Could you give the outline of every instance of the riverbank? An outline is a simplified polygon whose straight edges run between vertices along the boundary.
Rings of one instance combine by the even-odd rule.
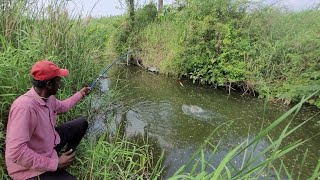
[[[179,77],[184,76],[196,83],[204,84],[215,87],[220,86],[225,87],[231,92],[235,89],[240,89],[244,92],[257,95],[257,97],[288,104],[299,102],[303,96],[320,89],[320,49],[320,10],[316,7],[301,11],[291,11],[273,6],[263,6],[256,4],[248,4],[243,1],[239,2],[229,1],[209,0],[202,2],[192,0],[187,3],[166,6],[161,13],[157,14],[155,4],[150,4],[136,10],[136,17],[133,30],[128,33],[128,26],[124,25],[119,32],[115,34],[114,48],[119,52],[128,50],[128,48],[142,50],[136,58],[146,67],[156,67],[164,74],[169,74]],[[319,94],[307,102],[320,108],[320,99]],[[125,34],[128,38],[122,38]]]

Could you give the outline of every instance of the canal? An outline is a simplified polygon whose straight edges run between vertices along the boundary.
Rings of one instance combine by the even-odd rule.
[[[100,82],[100,90],[95,90],[92,106],[95,115],[93,118],[89,132],[96,135],[107,131],[111,136],[121,129],[128,139],[138,142],[151,144],[155,159],[160,156],[161,152],[165,152],[163,162],[164,170],[162,176],[167,178],[173,175],[180,167],[188,162],[192,156],[207,138],[212,144],[211,148],[205,148],[203,154],[209,164],[205,171],[212,172],[226,155],[233,148],[243,142],[253,140],[260,131],[291,108],[273,103],[267,103],[262,99],[248,95],[244,95],[240,92],[232,91],[230,96],[226,90],[192,84],[189,80],[180,80],[176,78],[152,74],[140,68],[117,66],[110,71],[107,78],[103,78]],[[284,157],[282,161],[288,169],[293,170],[294,177],[300,176],[304,179],[312,173],[320,156],[320,138],[316,136]],[[312,120],[304,125],[288,137],[284,139],[282,145],[285,146],[297,140],[305,140],[316,135],[320,129],[319,123],[320,121],[319,110],[313,107],[304,106],[292,121],[291,129],[313,116]],[[272,130],[268,135],[260,140],[255,147],[249,147],[248,150],[257,160],[254,165],[264,161],[271,152],[260,155],[271,143],[270,139],[277,139],[293,117],[292,116]],[[243,165],[244,159],[249,158],[242,153],[231,160],[233,166],[238,169]],[[117,94],[115,99],[106,99],[104,95],[110,93]],[[302,164],[301,162],[307,150],[307,160]],[[217,152],[212,156],[213,146],[217,147]],[[274,166],[280,166],[281,162],[277,161]],[[276,176],[272,173],[268,173],[269,177]],[[211,134],[216,128],[216,132]],[[187,171],[192,169],[192,165]],[[200,166],[195,169],[200,170]]]

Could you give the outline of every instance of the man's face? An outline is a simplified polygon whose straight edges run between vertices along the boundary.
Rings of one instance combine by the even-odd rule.
[[[48,85],[48,88],[50,95],[56,95],[58,90],[60,87],[61,81],[61,77],[56,77],[51,81],[50,82]]]

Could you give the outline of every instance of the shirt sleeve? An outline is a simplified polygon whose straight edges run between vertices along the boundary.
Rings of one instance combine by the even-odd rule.
[[[25,167],[31,169],[39,171],[56,171],[58,166],[58,158],[53,158],[47,157],[37,153],[28,147],[28,142],[29,142],[33,132],[37,126],[37,121],[36,112],[31,108],[15,108],[10,111],[9,120],[7,128],[6,143],[6,159],[10,160],[10,161]]]
[[[61,101],[56,99],[55,105],[55,109],[56,113],[60,114],[63,113],[64,113],[71,109],[77,102],[81,100],[82,96],[80,92],[77,92],[77,93],[65,100]]]

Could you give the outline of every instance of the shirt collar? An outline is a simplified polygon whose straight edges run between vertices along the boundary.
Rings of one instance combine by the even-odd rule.
[[[39,104],[45,106],[43,105],[47,105],[46,104],[43,100],[38,94],[35,90],[33,85],[32,87],[26,94],[27,96],[31,96],[34,97],[35,101],[39,103]]]

